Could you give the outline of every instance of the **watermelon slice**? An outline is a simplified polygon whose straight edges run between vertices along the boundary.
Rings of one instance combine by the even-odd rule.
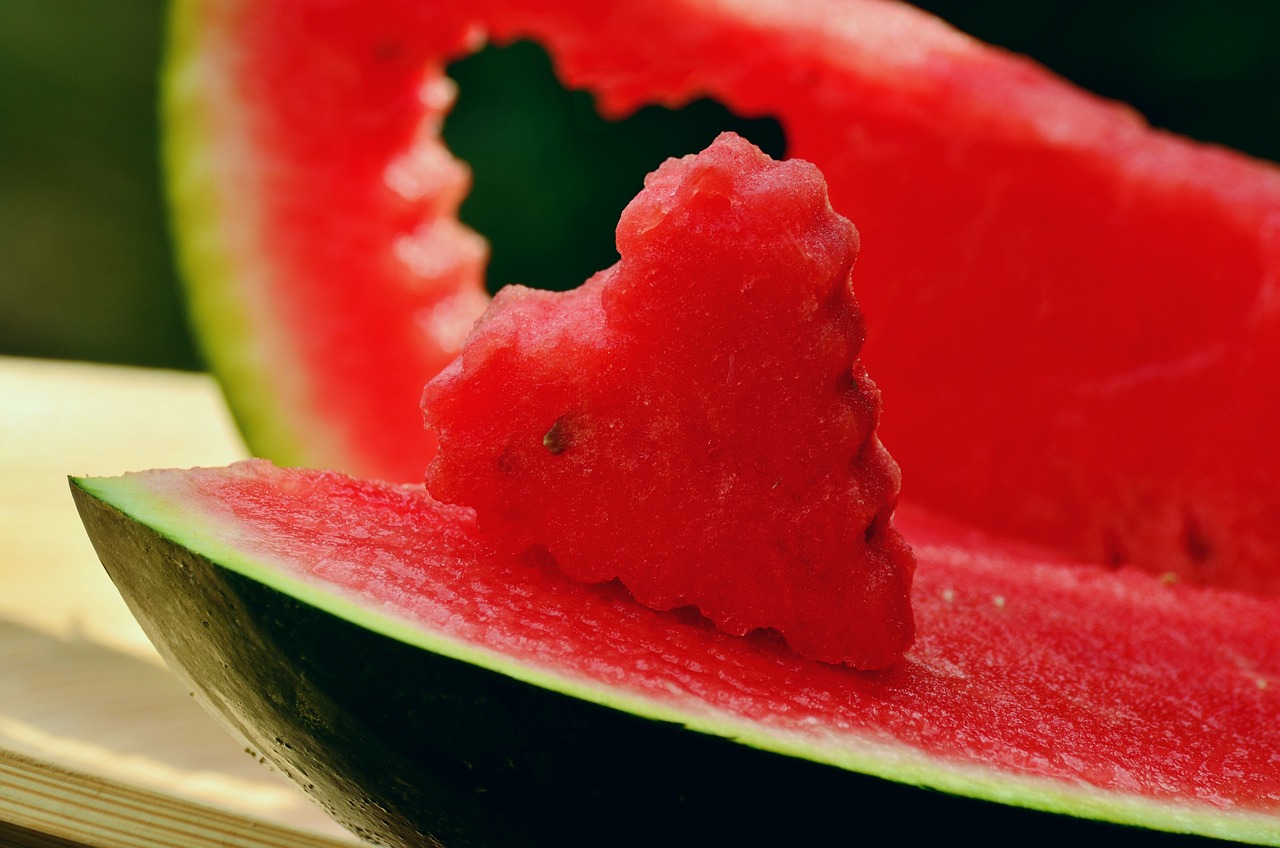
[[[1280,454],[1270,449],[1280,425],[1280,174],[1276,167],[1151,131],[1132,112],[1081,93],[1027,62],[976,43],[908,7],[869,0],[664,0],[650,4],[415,0],[186,0],[177,5],[166,101],[172,193],[196,322],[255,450],[294,463],[328,465],[387,480],[417,480],[436,450],[417,416],[420,385],[451,359],[485,300],[479,285],[483,246],[453,215],[467,178],[437,139],[452,93],[442,68],[484,42],[531,38],[547,48],[567,84],[590,88],[608,113],[711,95],[742,114],[777,116],[792,154],[817,163],[829,179],[834,208],[858,222],[863,239],[858,291],[870,328],[862,356],[891,402],[880,431],[907,472],[907,515],[947,514],[899,523],[922,550],[915,595],[920,638],[891,683],[914,670],[959,700],[938,705],[906,686],[835,723],[866,730],[838,764],[967,794],[1159,827],[1276,843],[1275,593],[1280,589]],[[386,821],[446,827],[454,806],[401,802],[404,780],[383,793],[352,737],[324,737],[325,717],[358,713],[336,693],[271,685],[262,690],[274,713],[244,692],[293,666],[314,677],[306,649],[368,629],[342,626],[277,657],[272,676],[220,658],[230,644],[165,632],[166,608],[195,587],[163,567],[168,555],[210,579],[204,622],[316,620],[376,618],[309,588],[304,603],[257,589],[238,607],[222,585],[249,586],[210,560],[262,577],[250,532],[208,545],[192,525],[225,521],[232,497],[201,520],[171,521],[175,508],[206,516],[187,487],[99,483],[94,490],[196,554],[105,508],[90,522],[107,563],[220,710],[303,783],[323,783],[339,815],[374,834],[395,831]],[[464,756],[414,762],[428,788],[462,786],[473,763]],[[308,474],[263,472],[271,490],[300,493],[317,484]],[[631,654],[600,673],[622,686],[655,656]],[[404,496],[404,489],[354,486],[353,509]],[[729,671],[715,704],[751,699]],[[489,666],[520,680],[524,663],[519,649]],[[697,727],[756,740],[737,719]],[[817,745],[759,744],[821,760]],[[385,513],[349,530],[402,526]],[[948,625],[957,604],[979,613]],[[808,676],[785,678],[803,700]],[[439,642],[391,628],[415,645]],[[728,657],[715,642],[700,661]],[[334,667],[361,682],[351,659]],[[307,503],[283,521],[306,523]],[[917,729],[905,743],[896,715]],[[638,712],[683,721],[685,712]]]
[[[426,477],[432,497],[476,508],[481,527],[512,550],[538,549],[574,578],[597,583],[617,578],[642,603],[661,610],[691,604],[730,633],[773,627],[803,656],[872,670],[897,663],[912,637],[910,583],[915,561],[890,519],[899,491],[900,471],[874,434],[880,411],[880,394],[856,358],[866,330],[849,282],[859,238],[852,224],[831,210],[822,176],[808,162],[776,162],[739,136],[727,133],[698,155],[664,163],[623,213],[617,230],[621,261],[570,293],[510,288],[501,291],[455,360],[423,393],[424,411],[440,437],[440,450]]]
[[[497,551],[467,510],[435,503],[420,486],[364,483],[329,472],[282,470],[257,459],[225,469],[153,472],[74,482],[73,492],[99,554],[144,627],[201,700],[353,831],[389,845],[521,844],[521,835],[541,844],[712,845],[737,838],[752,844],[819,844],[831,838],[831,819],[866,819],[893,810],[892,825],[924,838],[951,838],[979,825],[1132,845],[1144,834],[1008,815],[983,818],[981,806],[949,805],[941,795],[897,793],[850,770],[981,798],[1156,828],[1280,845],[1280,607],[1269,599],[1075,565],[1053,552],[1003,541],[907,506],[898,523],[915,544],[920,563],[914,597],[920,636],[901,667],[875,675],[804,660],[767,635],[732,637],[683,612],[659,613],[637,604],[614,584],[591,587]]]
[[[483,245],[454,216],[468,177],[438,139],[453,92],[442,68],[486,40],[533,39],[548,48],[566,82],[593,90],[607,114],[712,95],[743,115],[776,114],[787,134],[787,150],[824,170],[836,208],[858,223],[867,246],[860,269],[860,299],[873,321],[863,358],[896,400],[883,437],[913,474],[913,498],[978,525],[1063,548],[1088,561],[1138,565],[1191,580],[1273,593],[1280,587],[1274,556],[1280,545],[1280,453],[1262,448],[1280,427],[1280,313],[1274,281],[1280,264],[1280,173],[1272,166],[1152,131],[1131,111],[1084,94],[1024,60],[983,46],[909,7],[866,0],[754,3],[678,0],[644,4],[414,0],[298,4],[277,0],[178,0],[165,101],[170,184],[196,324],[254,451],[293,464],[328,466],[373,478],[417,480],[434,451],[410,397],[453,356],[480,309]]]
[[[1186,579],[1272,593],[1280,589],[1280,453],[1267,447],[1280,426],[1280,298],[1280,170],[1151,130],[1131,111],[1080,92],[1029,62],[978,43],[910,7],[873,0],[665,0],[659,3],[354,0],[310,4],[275,0],[178,0],[165,97],[170,186],[196,326],[256,454],[398,481],[418,481],[434,450],[412,397],[452,356],[480,310],[483,243],[455,220],[468,172],[443,148],[438,135],[453,94],[443,66],[485,42],[529,38],[545,46],[566,83],[590,89],[607,115],[710,95],[743,115],[774,115],[785,129],[788,151],[824,171],[835,208],[856,222],[864,238],[858,297],[872,320],[863,358],[894,401],[882,436],[911,475],[911,497],[996,532],[1049,543],[1093,562],[1137,565]]]

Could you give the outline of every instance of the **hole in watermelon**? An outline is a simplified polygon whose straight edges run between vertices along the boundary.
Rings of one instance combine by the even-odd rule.
[[[508,283],[559,290],[575,287],[592,274],[617,262],[613,233],[620,212],[641,188],[644,177],[666,158],[703,150],[721,131],[737,131],[775,158],[783,157],[786,143],[780,124],[772,118],[744,119],[712,100],[699,100],[679,110],[650,106],[623,121],[609,121],[598,115],[588,92],[565,90],[555,78],[547,52],[529,41],[503,47],[490,46],[449,66],[447,73],[459,86],[458,98],[442,128],[447,148],[473,168],[473,188],[460,209],[461,220],[490,240],[491,256],[486,278],[491,292]]]

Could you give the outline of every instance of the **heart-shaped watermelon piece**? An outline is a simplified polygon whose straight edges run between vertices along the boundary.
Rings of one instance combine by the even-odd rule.
[[[824,180],[815,167],[802,161],[775,162],[742,138],[727,133],[698,156],[665,162],[623,214],[618,227],[619,262],[569,294],[513,288],[501,292],[454,362],[423,393],[427,419],[439,435],[440,452],[428,470],[428,488],[438,498],[475,507],[482,527],[506,545],[547,551],[569,576],[595,583],[618,578],[640,602],[660,610],[691,604],[732,634],[772,626],[807,658],[880,669],[897,661],[911,641],[910,584],[915,561],[889,519],[901,486],[898,468],[875,435],[881,396],[857,358],[866,330],[849,281],[859,242],[854,225],[831,209]]]

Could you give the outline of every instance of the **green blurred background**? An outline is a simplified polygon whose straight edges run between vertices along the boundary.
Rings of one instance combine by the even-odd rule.
[[[156,0],[0,0],[0,353],[198,369],[199,357],[184,324],[179,289],[174,279],[157,166],[155,83],[161,52],[163,4]],[[446,127],[446,140],[476,171],[476,187],[462,214],[493,242],[492,282],[520,281],[543,286],[571,285],[612,261],[612,229],[622,205],[638,190],[642,176],[664,157],[700,149],[720,129],[735,127],[777,154],[783,142],[774,125],[740,123],[710,102],[676,113],[654,108],[618,127],[596,119],[586,95],[565,93],[553,82],[545,55],[527,44],[504,50],[488,50],[454,67],[462,96]],[[939,2],[924,5],[974,35],[1031,55],[1087,88],[1133,103],[1157,125],[1280,161],[1280,1],[1200,0],[1098,3],[1005,0]],[[538,207],[513,206],[515,196],[539,198]],[[525,142],[517,146],[502,141],[518,132]],[[521,182],[519,193],[502,189]]]

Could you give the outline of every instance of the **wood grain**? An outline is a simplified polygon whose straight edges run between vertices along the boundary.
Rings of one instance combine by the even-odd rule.
[[[188,848],[199,845],[214,845],[227,848],[340,848],[347,843],[270,824],[90,775],[67,770],[45,762],[0,750],[0,810],[4,813],[0,836],[5,845],[57,846],[84,846],[94,848]]]
[[[0,751],[11,794],[32,762],[46,764],[45,774],[80,775],[103,792],[159,793],[179,809],[201,804],[227,815],[354,841],[290,784],[263,766],[198,706],[156,655],[103,571],[77,517],[68,490],[67,475],[112,475],[145,468],[227,464],[246,455],[216,385],[204,375],[0,357]],[[0,795],[0,844],[17,844],[21,833],[12,795]],[[74,820],[99,808],[66,803],[49,794],[40,822]],[[59,791],[88,791],[86,783],[74,781]]]

